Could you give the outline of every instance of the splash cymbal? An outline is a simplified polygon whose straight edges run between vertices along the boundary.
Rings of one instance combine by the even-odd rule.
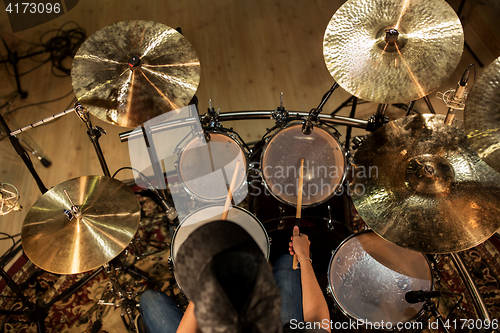
[[[128,245],[137,230],[140,219],[140,205],[133,191],[125,184],[112,178],[101,176],[86,176],[69,180],[57,185],[41,196],[29,210],[24,221],[21,233],[22,244],[25,253],[34,264],[47,271],[58,274],[76,274],[94,269],[108,262],[122,252]]]
[[[459,19],[452,8],[443,0],[349,0],[342,5],[332,17],[324,35],[323,48],[324,59],[331,75],[347,92],[362,99],[384,104],[409,102],[423,97],[435,90],[453,73],[462,55],[464,40],[462,27]]]
[[[472,148],[486,163],[497,171],[500,172],[500,103],[500,57],[486,67],[471,89],[465,104],[464,117],[465,130]]]
[[[71,74],[73,89],[77,98],[88,111],[101,120],[118,126],[135,127],[162,114],[186,106],[191,100],[197,89],[200,77],[200,64],[196,53],[185,37],[174,29],[162,24],[150,21],[137,20],[119,22],[102,28],[87,39],[80,48],[74,58]]]
[[[363,219],[375,232],[392,243],[411,250],[427,253],[447,253],[465,250],[483,242],[494,234],[500,227],[500,175],[485,163],[470,149],[464,131],[460,128],[463,122],[456,120],[449,126],[444,124],[445,116],[425,114],[394,120],[371,133],[356,152],[354,159],[353,173],[355,177],[351,185],[351,192],[354,205]]]

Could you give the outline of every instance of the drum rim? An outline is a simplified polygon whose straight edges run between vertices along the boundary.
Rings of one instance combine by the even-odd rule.
[[[351,239],[359,235],[367,233],[373,233],[381,237],[377,233],[370,229],[366,229],[350,235],[344,239],[332,253],[329,263],[328,267],[327,276],[328,286],[327,284],[328,292],[334,301],[334,302],[344,315],[351,319],[356,320],[366,320],[362,318],[357,318],[346,309],[343,305],[338,299],[335,294],[331,283],[331,279],[330,275],[332,262],[335,256],[341,247]],[[431,291],[434,291],[434,277],[433,273],[432,266],[427,257],[424,253],[414,251],[412,252],[420,253],[426,261],[430,271]],[[404,322],[412,322],[416,320],[421,317],[425,312],[425,308],[422,304],[422,307],[416,315]],[[382,330],[388,330],[387,328]]]
[[[173,269],[175,267],[175,263],[173,253],[175,237],[180,229],[183,223],[190,217],[196,213],[205,209],[213,207],[224,207],[224,205],[213,204],[204,206],[194,211],[189,214],[177,225],[171,238],[170,246],[169,261],[171,261]],[[231,209],[236,209],[248,214],[259,224],[264,232],[265,236],[267,240],[267,248],[266,261],[269,261],[270,253],[270,245],[271,240],[264,226],[256,216],[245,208],[238,206],[232,206]]]
[[[178,156],[177,160],[174,164],[179,181],[182,187],[187,193],[191,198],[195,198],[203,202],[210,203],[214,203],[223,202],[226,198],[227,195],[217,198],[210,199],[210,198],[203,197],[191,190],[185,183],[181,174],[180,165],[181,156],[184,152],[189,144],[199,137],[197,136],[192,138],[177,152]],[[234,195],[238,196],[238,193],[244,186],[247,181],[248,173],[248,153],[245,152],[243,144],[238,141],[234,134],[216,130],[205,130],[211,134],[219,134],[227,137],[233,141],[240,149],[241,152],[244,157],[245,167],[245,171],[246,175],[242,181],[239,185],[234,191]]]
[[[338,145],[342,152],[343,168],[344,171],[340,181],[336,186],[334,190],[326,197],[322,200],[315,203],[307,204],[302,204],[302,208],[309,207],[314,207],[322,204],[326,202],[332,198],[339,190],[343,186],[348,172],[347,167],[347,161],[345,152],[341,144],[334,134],[319,125],[314,127],[316,127],[326,132],[329,136],[333,138]],[[263,148],[261,153],[260,160],[260,170],[262,170],[263,162],[263,158],[271,141],[281,132],[286,129],[297,126],[301,126],[303,122],[291,122],[285,126],[281,128],[268,139]],[[294,207],[298,206],[281,198],[272,191],[269,186],[262,171],[260,172],[261,178],[267,191],[274,197],[282,203]]]

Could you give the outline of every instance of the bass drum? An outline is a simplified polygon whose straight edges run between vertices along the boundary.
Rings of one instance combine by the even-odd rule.
[[[387,241],[372,231],[367,231],[355,234],[346,239],[335,251],[331,258],[328,274],[329,292],[333,297],[335,302],[344,314],[353,320],[362,320],[369,328],[384,329],[396,329],[398,323],[405,323],[417,319],[423,312],[423,303],[411,304],[405,300],[405,292],[418,290],[429,291],[433,289],[433,279],[429,262],[424,254],[405,249]],[[380,328],[382,322],[386,325]]]

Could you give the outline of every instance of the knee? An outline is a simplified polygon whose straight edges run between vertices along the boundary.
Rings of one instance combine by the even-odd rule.
[[[151,289],[145,291],[141,294],[140,301],[140,305],[142,308],[147,307],[153,304],[155,304],[162,300],[164,294],[161,292],[156,291]]]

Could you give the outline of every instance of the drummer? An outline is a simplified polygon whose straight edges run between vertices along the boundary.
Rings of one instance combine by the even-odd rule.
[[[289,249],[290,254],[285,254],[274,263],[272,274],[261,250],[249,234],[237,224],[227,221],[218,221],[203,225],[190,235],[181,246],[177,255],[176,278],[186,296],[191,300],[185,313],[180,310],[172,299],[163,293],[147,289],[140,298],[140,310],[148,333],[197,332],[329,332],[331,326],[328,306],[314,274],[309,253],[310,242],[307,236],[299,233],[299,228],[295,226]],[[292,266],[293,254],[297,255],[300,267],[295,271]]]

